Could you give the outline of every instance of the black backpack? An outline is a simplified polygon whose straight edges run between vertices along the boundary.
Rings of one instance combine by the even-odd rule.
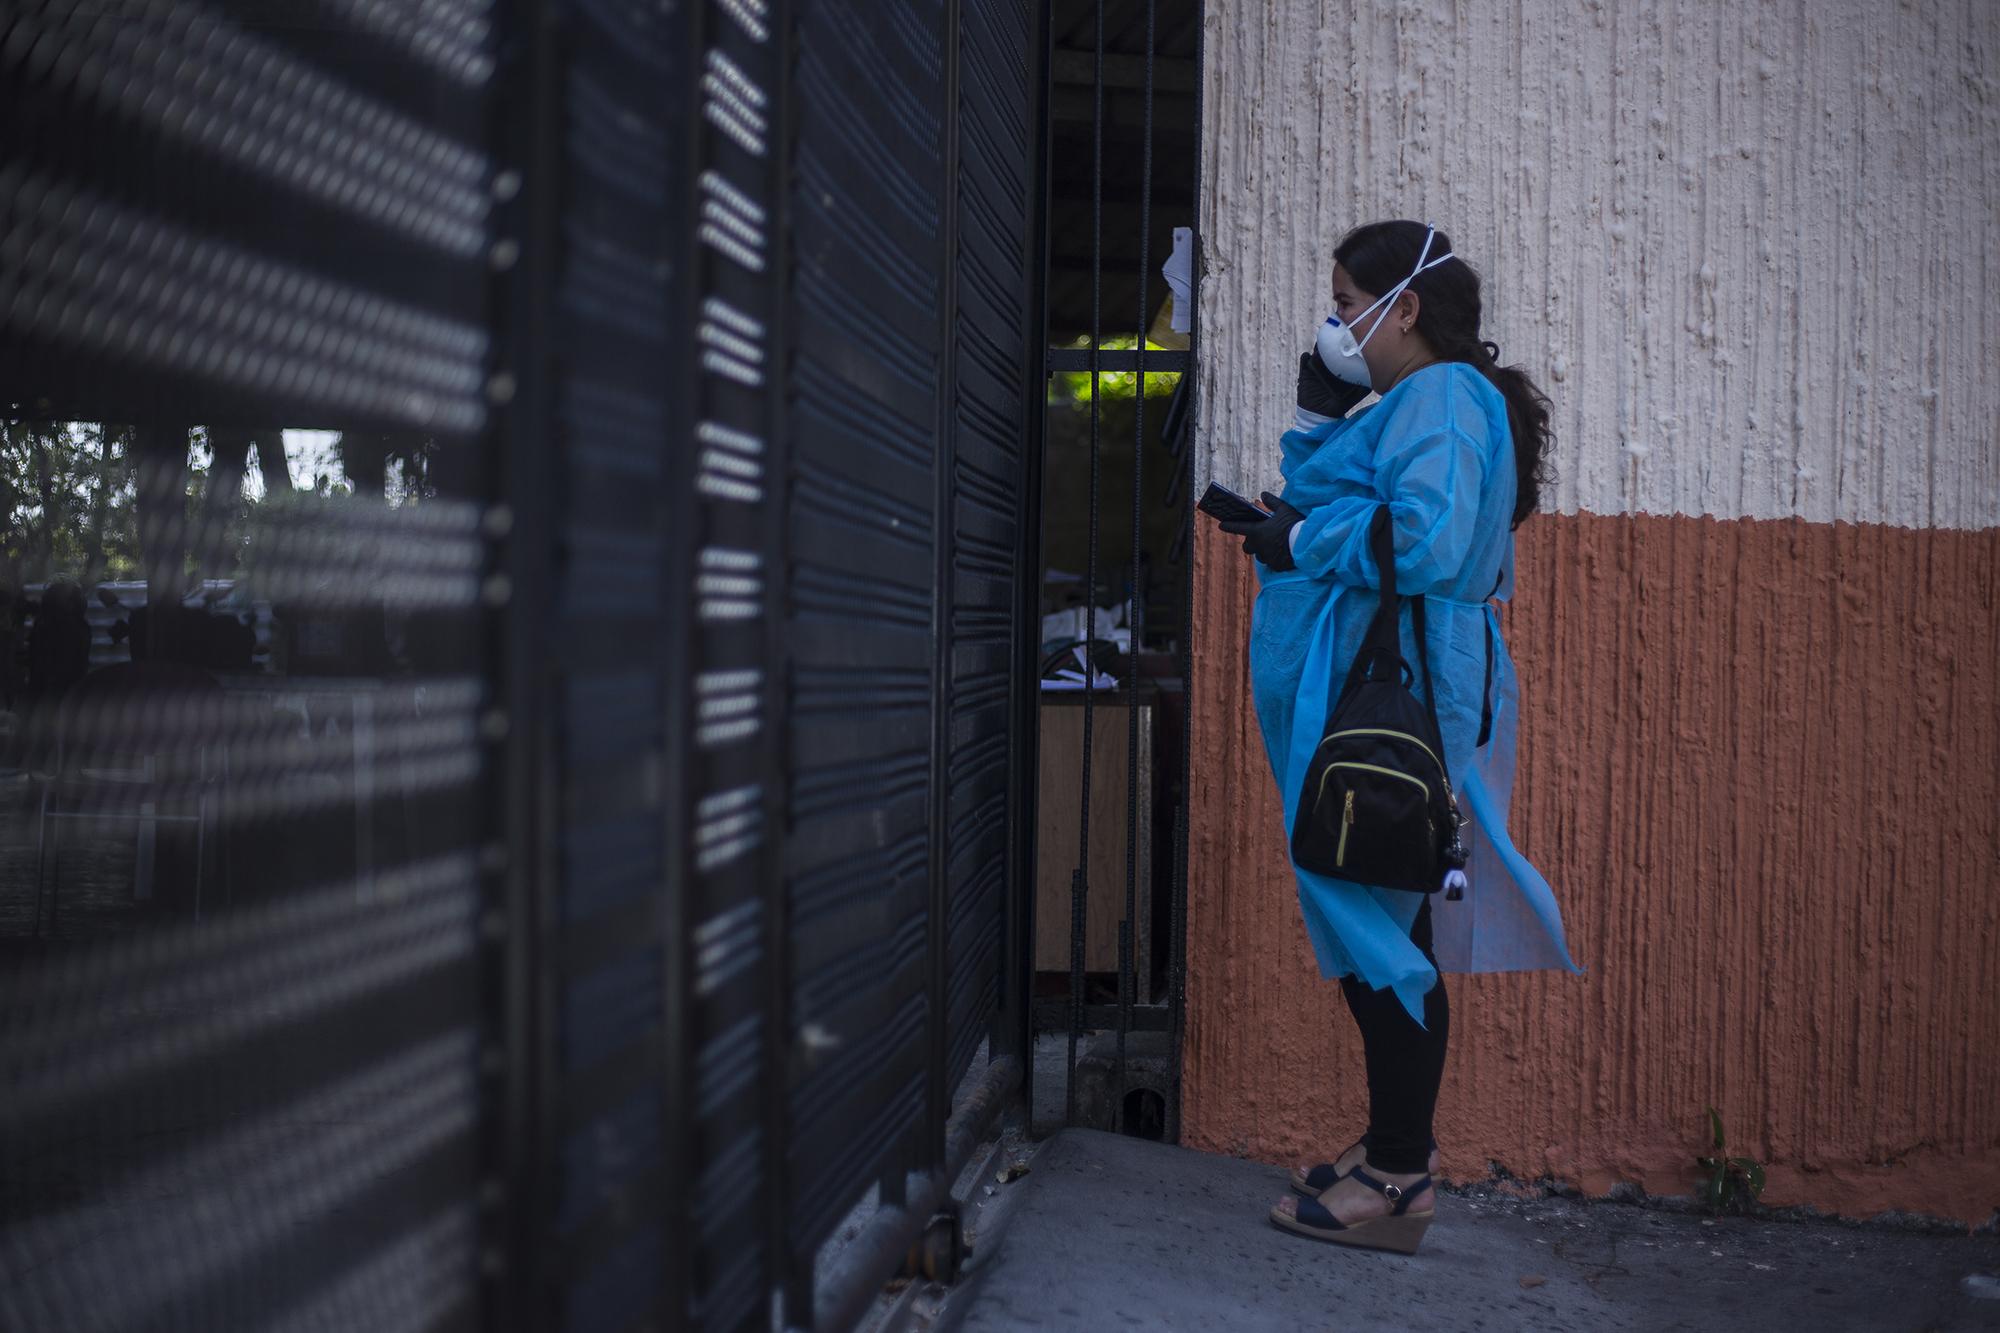
[[[1390,509],[1378,507],[1370,529],[1371,547],[1381,574],[1381,603],[1330,712],[1299,797],[1292,836],[1292,859],[1303,869],[1344,881],[1426,893],[1441,889],[1448,871],[1466,865],[1459,817],[1444,759],[1426,643],[1425,598],[1411,597],[1413,623],[1427,694],[1421,703],[1409,687],[1415,675],[1400,651]]]

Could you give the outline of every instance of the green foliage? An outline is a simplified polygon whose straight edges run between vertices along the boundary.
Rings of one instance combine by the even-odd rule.
[[[12,415],[15,407],[0,401],[0,584],[37,584],[65,577],[84,583],[146,577],[140,541],[138,438],[132,426],[22,419]],[[297,490],[261,496],[261,455],[226,457],[225,469],[246,468],[239,476],[218,476],[215,445],[204,428],[187,431],[180,475],[180,503],[184,506],[183,572],[187,577],[231,577],[247,570],[253,536],[269,539],[292,505],[346,500],[358,494],[352,474],[358,467],[381,493],[371,503],[413,504],[430,495],[429,468],[437,446],[428,436],[333,436],[330,454],[323,445],[304,454],[311,477]],[[272,522],[252,521],[266,507]]]
[[[365,510],[379,508],[379,499],[356,495],[350,486],[319,472],[313,487],[268,495],[249,507],[242,522],[243,539],[236,552],[236,585],[243,596],[278,600],[297,597],[320,582],[348,576],[360,554],[351,539],[340,534],[364,530],[351,519]],[[302,562],[300,552],[310,547],[315,558]]]
[[[130,577],[138,567],[139,548],[130,456],[130,429],[93,423],[0,421],[0,577],[33,583],[61,576],[89,579]]]
[[[1720,1116],[1712,1106],[1707,1111],[1713,1153],[1694,1159],[1703,1172],[1698,1188],[1698,1197],[1711,1211],[1719,1213],[1753,1204],[1759,1199],[1766,1182],[1765,1168],[1753,1158],[1745,1156],[1727,1156],[1724,1129]]]

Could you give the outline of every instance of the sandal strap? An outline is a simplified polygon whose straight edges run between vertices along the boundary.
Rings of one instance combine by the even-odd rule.
[[[1369,1174],[1363,1167],[1356,1167],[1347,1178],[1369,1187],[1391,1201],[1394,1206],[1392,1215],[1402,1215],[1407,1209],[1411,1200],[1433,1184],[1428,1173],[1408,1186],[1400,1186],[1380,1180]]]
[[[1336,1157],[1335,1161],[1319,1163],[1309,1168],[1304,1177],[1305,1186],[1317,1193],[1329,1188],[1341,1178],[1338,1168],[1338,1159],[1345,1156],[1355,1148],[1362,1147],[1364,1140],[1358,1139]]]
[[[1301,1223],[1322,1230],[1334,1231],[1347,1229],[1328,1209],[1315,1198],[1300,1198],[1296,1206],[1295,1216]]]

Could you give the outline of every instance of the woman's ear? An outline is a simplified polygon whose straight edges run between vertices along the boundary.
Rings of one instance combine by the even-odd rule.
[[[1395,318],[1396,326],[1402,333],[1408,333],[1413,330],[1420,313],[1421,300],[1419,294],[1407,288],[1395,301]]]

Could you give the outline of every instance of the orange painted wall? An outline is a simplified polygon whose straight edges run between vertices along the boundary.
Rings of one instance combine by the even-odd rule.
[[[1769,1164],[1767,1199],[1863,1217],[1891,1207],[1983,1223],[2000,1207],[2000,534],[1776,521],[1537,515],[1517,535],[1518,593],[1504,620],[1524,689],[1514,836],[1554,884],[1583,975],[1452,976],[1453,1042],[1437,1124],[1446,1175],[1464,1181],[1499,1165],[1519,1177],[1555,1176],[1595,1193],[1628,1179],[1655,1193],[1687,1194],[1708,1103],[1722,1112],[1733,1148]],[[1287,866],[1279,806],[1248,697],[1245,646],[1254,587],[1243,555],[1204,522],[1198,551],[1184,1138],[1194,1146],[1280,1162],[1344,1147],[1366,1121],[1359,1041],[1334,983],[1317,977]]]

